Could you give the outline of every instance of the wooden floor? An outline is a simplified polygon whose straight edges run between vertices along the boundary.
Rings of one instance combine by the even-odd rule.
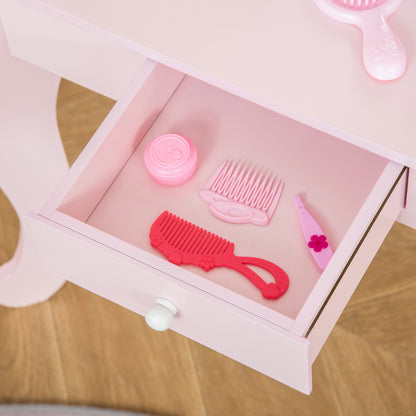
[[[306,396],[171,331],[157,333],[146,326],[143,318],[69,283],[47,302],[23,309],[0,308],[0,403],[55,403],[100,406],[168,416],[205,415],[209,416],[334,415],[350,416],[371,415],[416,415],[416,231],[396,223],[313,366],[314,390],[310,396]],[[112,105],[112,101],[63,80],[58,101],[58,120],[68,158],[72,163]],[[0,194],[0,264],[12,257],[18,236],[18,221],[5,196]]]

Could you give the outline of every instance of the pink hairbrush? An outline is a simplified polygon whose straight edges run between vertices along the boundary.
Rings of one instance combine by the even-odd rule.
[[[363,60],[365,68],[371,76],[379,80],[391,80],[399,78],[405,72],[407,61],[406,53],[402,44],[389,26],[387,20],[399,7],[403,0],[314,0],[317,5],[321,10],[332,18],[341,22],[357,26],[361,30],[363,38]]]
[[[225,267],[234,269],[249,279],[261,292],[263,297],[267,299],[277,299],[286,292],[289,282],[287,274],[275,264],[263,259],[251,257],[239,257],[234,254],[234,244],[183,219],[165,210],[155,221],[151,227],[150,233],[151,245],[167,257],[169,261],[177,265],[186,264],[191,264],[208,271],[215,267]],[[275,282],[267,283],[256,273],[245,264],[257,266],[266,270],[274,277]]]

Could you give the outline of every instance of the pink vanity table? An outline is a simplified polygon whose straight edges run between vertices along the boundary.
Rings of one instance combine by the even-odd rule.
[[[416,2],[406,0],[390,21],[408,52],[408,69],[401,79],[386,84],[372,79],[364,70],[360,59],[361,43],[359,31],[328,19],[311,1],[221,2],[110,0],[0,0],[0,59],[1,64],[0,184],[19,215],[22,235],[14,258],[0,269],[0,304],[21,307],[48,299],[67,280],[143,315],[150,311],[161,312],[170,328],[307,394],[312,390],[312,364],[387,233],[396,219],[416,229],[416,131],[415,127],[416,77],[415,57],[416,51]],[[194,267],[178,267],[168,262],[150,244],[148,235],[151,224],[165,208],[236,243],[236,253],[270,259],[286,270],[291,280],[288,292],[276,301],[265,300],[248,281],[226,268],[205,272]],[[224,159],[249,157],[273,168],[285,182],[285,189],[275,215],[268,226],[226,224],[213,217],[197,194]],[[118,101],[69,172],[55,121],[55,100],[61,76]],[[179,187],[163,187],[149,177],[143,163],[143,151],[151,139],[171,131],[191,138],[199,153],[198,169],[191,180]],[[299,193],[325,227],[335,253],[325,270],[321,273],[305,249],[292,197]]]

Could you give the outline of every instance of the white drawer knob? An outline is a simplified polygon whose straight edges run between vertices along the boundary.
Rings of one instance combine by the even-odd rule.
[[[165,299],[161,298],[157,298],[152,306],[146,311],[145,316],[145,320],[149,327],[157,331],[163,331],[167,330],[170,326],[173,318],[177,311],[176,306],[169,301]]]

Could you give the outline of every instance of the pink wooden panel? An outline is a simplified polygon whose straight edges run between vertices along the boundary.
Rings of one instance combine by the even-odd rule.
[[[0,5],[1,20],[7,36],[8,44],[11,54],[48,71],[114,99],[119,99],[123,94],[145,61],[144,57],[138,53],[109,40],[86,31],[35,9],[26,7],[15,0],[1,0]]]
[[[358,29],[334,21],[327,17],[311,2],[298,3],[281,0],[259,6],[251,1],[226,8],[220,0],[211,1],[205,5],[192,4],[185,0],[161,5],[159,1],[147,2],[124,0],[107,0],[100,2],[100,8],[92,7],[82,1],[64,0],[19,0],[23,5],[40,10],[44,13],[132,50],[232,92],[387,158],[416,169],[416,147],[413,133],[414,129],[413,106],[416,88],[415,54],[416,46],[416,29],[412,19],[416,12],[416,3],[407,0],[391,18],[391,24],[405,46],[408,56],[408,67],[404,77],[397,81],[385,83],[376,81],[367,74],[361,62],[361,39]],[[412,188],[407,213],[399,219],[407,225],[416,228],[415,205],[416,192]],[[122,17],[116,20],[112,18],[115,6]],[[30,46],[26,41],[26,50],[22,55],[30,55]],[[250,31],[246,28],[250,20]]]
[[[178,307],[179,313],[173,320],[172,329],[192,339],[305,393],[311,393],[311,366],[309,362],[309,342],[265,321],[258,322],[242,311],[232,307],[201,290],[189,286],[132,259],[128,256],[122,254],[39,216],[31,215],[31,223],[46,267],[51,271],[64,275],[68,280],[142,315],[157,297],[165,297]],[[66,256],[67,252],[71,252],[71,257]]]
[[[407,71],[402,79],[388,83],[379,82],[368,76],[361,63],[361,38],[358,29],[334,21],[320,11],[312,1],[298,1],[276,0],[272,2],[233,1],[224,6],[224,1],[194,2],[183,0],[168,2],[161,0],[102,0],[98,9],[95,3],[81,0],[18,0],[23,4],[60,18],[86,30],[114,40],[155,60],[224,88],[229,88],[271,108],[398,162],[416,168],[416,145],[413,132],[416,83],[416,28],[414,21],[416,2],[407,0],[391,18],[391,24],[405,46],[409,59]],[[114,19],[114,10],[118,11],[118,19]]]

